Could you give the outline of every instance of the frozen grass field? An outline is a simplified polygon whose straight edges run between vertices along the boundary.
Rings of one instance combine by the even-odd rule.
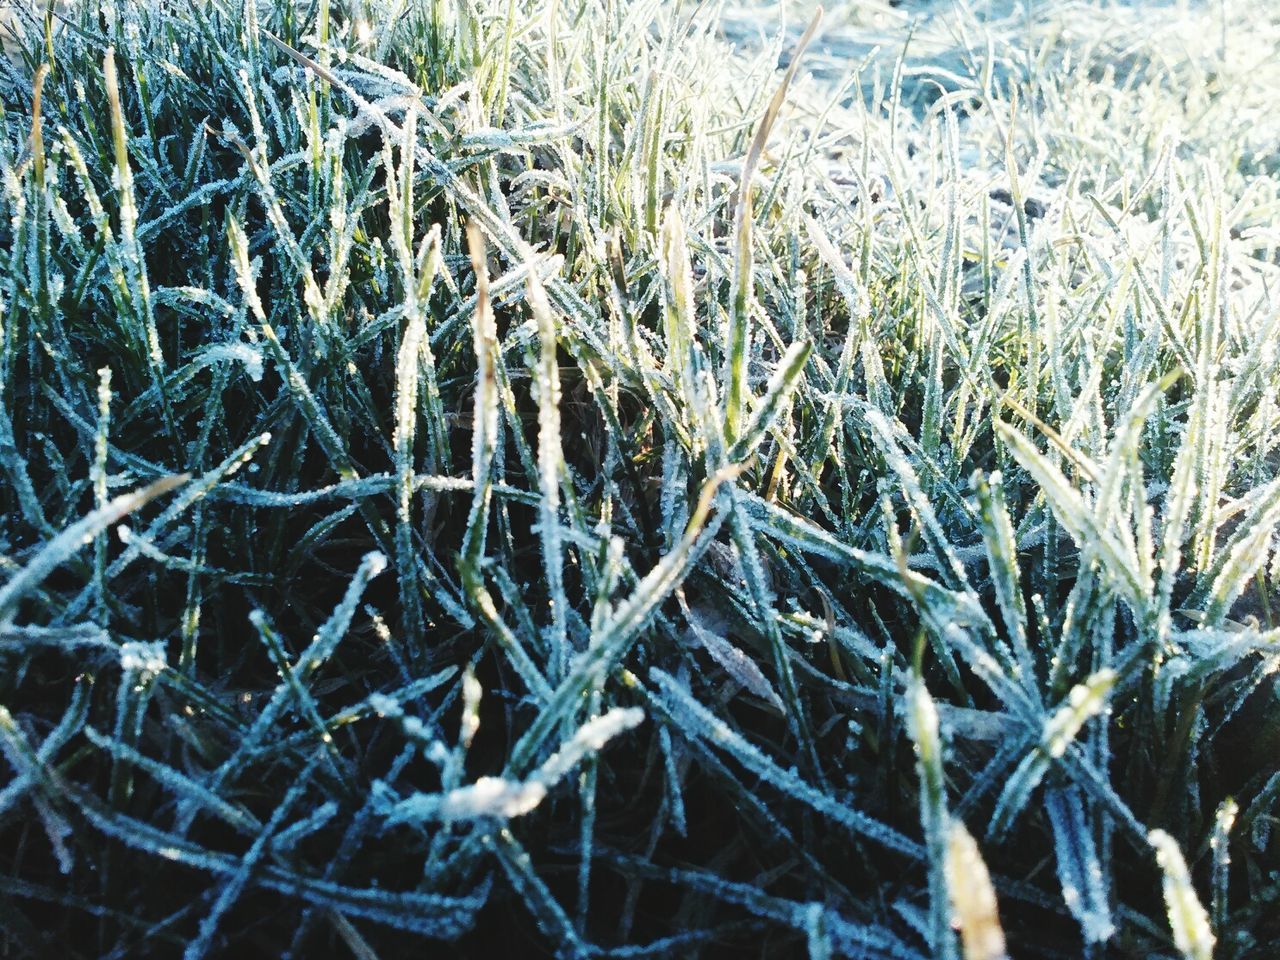
[[[15,7],[0,20],[0,915],[0,957],[780,957],[1272,960],[1280,953],[1280,206],[1280,9],[1269,0],[866,2],[832,5],[609,0],[77,0]]]

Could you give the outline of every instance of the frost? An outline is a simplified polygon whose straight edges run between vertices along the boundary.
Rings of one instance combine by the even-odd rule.
[[[485,776],[468,785],[440,794],[418,793],[391,806],[387,812],[390,823],[405,822],[472,820],[490,818],[505,820],[522,816],[536,809],[552,788],[561,781],[587,757],[601,751],[611,739],[641,724],[645,712],[637,708],[615,708],[581,726],[568,741],[526,780],[520,781],[502,777]]]
[[[481,777],[473,784],[453,791],[443,796],[433,811],[435,815],[444,820],[496,817],[504,819],[521,816],[535,809],[546,795],[546,787],[540,782],[518,783],[495,777]],[[423,806],[412,808],[401,805],[402,813],[414,808],[420,818],[427,807]]]
[[[160,642],[141,642],[131,641],[120,645],[119,658],[121,667],[125,672],[154,676],[167,668],[165,645]]]
[[[250,379],[256,382],[261,381],[263,373],[263,357],[260,350],[248,344],[240,343],[232,343],[212,346],[203,351],[202,358],[204,363],[211,363],[223,360],[239,362],[243,366]]]
[[[1117,681],[1115,671],[1104,669],[1089,677],[1085,683],[1074,686],[1069,693],[1065,704],[1055,712],[1045,727],[1043,737],[1046,750],[1051,757],[1060,758],[1086,721],[1101,712],[1105,707],[1107,694]]]
[[[1085,819],[1082,799],[1078,790],[1046,790],[1046,807],[1053,830],[1058,872],[1064,900],[1070,912],[1080,924],[1087,943],[1101,943],[1109,940],[1115,931],[1107,899],[1105,879],[1091,831]]]

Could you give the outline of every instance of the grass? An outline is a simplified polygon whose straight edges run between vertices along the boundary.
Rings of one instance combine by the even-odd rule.
[[[586,956],[1169,957],[1263,960],[1280,951],[1278,643],[1280,160],[1278,18],[1268,2],[861,4],[836,9],[607,0],[317,0],[315,4],[85,0],[11,12],[0,70],[0,567],[0,953],[14,957],[528,955]]]

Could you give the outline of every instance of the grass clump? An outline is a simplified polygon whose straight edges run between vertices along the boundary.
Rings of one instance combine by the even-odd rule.
[[[809,19],[810,8],[477,0],[317,4],[86,0],[68,8],[16,9],[0,66],[0,566],[0,752],[0,935],[13,956],[393,956],[413,948],[603,956],[719,955],[1268,958],[1280,948],[1275,593],[1279,509],[1275,65],[1252,48],[1280,27],[1261,0],[1162,7],[1161,25],[1104,4],[857,7]]]

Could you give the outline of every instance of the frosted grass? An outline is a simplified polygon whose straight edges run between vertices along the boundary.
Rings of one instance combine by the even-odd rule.
[[[96,0],[74,8],[14,8],[0,65],[0,545],[0,936],[68,956],[357,955],[524,948],[584,957],[752,952],[834,957],[1174,956],[1269,960],[1275,890],[1278,430],[1276,68],[1280,21],[1262,0],[1146,5],[973,3],[817,5],[372,0],[362,5]]]

